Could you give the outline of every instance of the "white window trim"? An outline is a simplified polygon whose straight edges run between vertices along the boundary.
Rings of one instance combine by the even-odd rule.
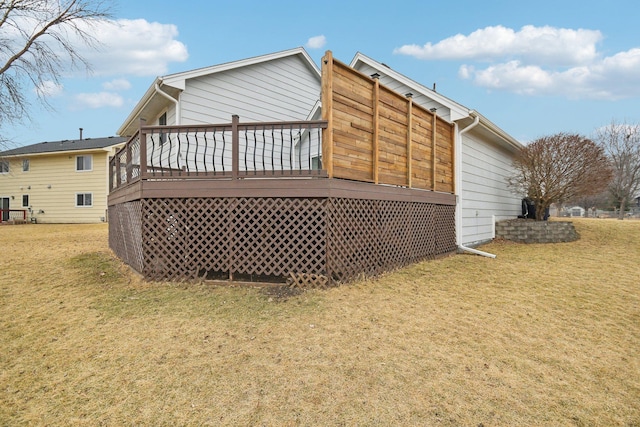
[[[82,173],[83,172],[89,172],[93,171],[93,163],[94,165],[93,159],[93,155],[91,154],[87,154],[83,155],[76,155],[75,158],[75,171],[78,172]],[[78,158],[81,157],[90,157],[91,159],[91,168],[89,169],[78,169]]]
[[[22,172],[29,172],[30,170],[31,165],[30,164],[30,159],[22,159]],[[25,161],[27,162],[28,168],[26,170],[24,169]]]
[[[10,173],[11,168],[10,165],[10,161],[7,159],[3,159],[5,160],[0,160],[0,162],[5,163],[7,166],[7,170],[5,171],[1,169],[0,170],[0,174],[6,174]]]
[[[28,194],[23,194],[21,200],[21,204],[23,208],[28,208],[30,205],[31,200],[30,199],[30,195]],[[28,202],[26,206],[24,203],[24,199],[25,195],[28,199]]]
[[[75,193],[75,207],[78,208],[92,208],[93,206],[93,202],[94,198],[93,196],[93,192],[79,192]],[[87,194],[91,195],[91,205],[78,205],[78,195],[87,195]]]

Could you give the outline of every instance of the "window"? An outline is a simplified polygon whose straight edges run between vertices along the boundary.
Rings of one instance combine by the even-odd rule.
[[[92,169],[92,156],[90,155],[84,155],[82,156],[76,156],[76,171],[91,171]]]
[[[26,172],[30,170],[30,160],[28,159],[23,159],[22,164],[22,169],[25,173]]]
[[[22,195],[22,207],[29,207],[29,195]]]
[[[76,207],[91,207],[92,205],[92,193],[77,193],[76,196]]]
[[[9,171],[9,161],[7,160],[0,160],[0,173],[8,173]]]

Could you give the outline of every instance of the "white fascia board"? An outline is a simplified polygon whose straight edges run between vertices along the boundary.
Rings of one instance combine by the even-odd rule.
[[[477,115],[480,119],[480,125],[506,142],[508,145],[517,150],[520,150],[524,148],[524,145],[499,127],[481,114],[473,110],[472,115],[476,116]]]
[[[54,151],[50,151],[38,153],[32,153],[16,154],[12,155],[2,156],[4,158],[23,158],[40,157],[47,156],[70,155],[77,155],[90,154],[104,152],[110,152],[112,148],[120,148],[125,145],[125,142],[121,142],[123,143],[114,144],[110,146],[99,148],[92,148],[77,150]]]
[[[306,121],[319,120],[320,120],[317,115],[321,113],[322,109],[322,105],[321,100],[317,100],[307,116]]]
[[[156,78],[140,100],[131,112],[117,131],[117,135],[122,136],[126,129],[128,128],[132,121],[136,119],[141,113],[144,108],[150,101],[156,93],[155,85],[162,83],[161,78]]]
[[[357,52],[350,64],[350,67],[355,69],[359,61],[396,80],[427,97],[450,109],[451,113],[451,121],[454,121],[469,117],[470,110],[466,107],[415,81],[385,65],[359,52]]]

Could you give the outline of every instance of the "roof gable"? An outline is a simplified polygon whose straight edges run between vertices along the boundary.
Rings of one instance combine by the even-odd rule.
[[[194,79],[199,77],[212,75],[249,66],[268,62],[288,57],[299,57],[313,75],[320,81],[321,77],[321,71],[303,47],[296,48],[268,54],[201,68],[158,77],[154,81],[137,104],[118,130],[118,135],[126,135],[131,133],[132,129],[137,129],[139,123],[134,123],[148,105],[157,105],[178,102],[180,92],[185,90],[187,80]],[[168,97],[174,98],[172,102]]]

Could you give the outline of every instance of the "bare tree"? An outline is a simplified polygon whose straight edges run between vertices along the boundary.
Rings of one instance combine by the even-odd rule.
[[[525,146],[513,162],[514,172],[508,179],[508,184],[515,192],[528,198],[533,201],[536,209],[536,220],[543,220],[546,211],[553,203],[566,201],[582,196],[596,194],[604,189],[610,181],[612,172],[607,158],[602,148],[589,139],[577,134],[558,133],[553,135],[540,138]]]
[[[48,84],[58,84],[64,72],[76,68],[90,69],[89,65],[79,52],[80,44],[95,48],[99,44],[91,31],[95,24],[110,17],[109,1],[101,0],[0,0],[0,132],[2,124],[23,122],[28,118],[29,104],[27,95],[32,85],[41,102],[46,105],[45,93],[42,89]]]
[[[623,219],[625,214],[628,201],[637,196],[640,189],[640,124],[617,123],[613,120],[611,124],[596,131],[596,140],[603,148],[611,160],[613,171],[613,178],[608,188],[619,208],[619,219]]]

